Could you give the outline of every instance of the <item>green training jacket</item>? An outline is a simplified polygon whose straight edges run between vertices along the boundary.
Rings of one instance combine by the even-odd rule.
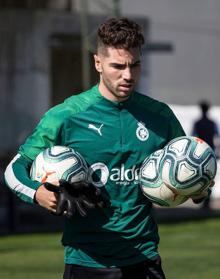
[[[66,219],[62,240],[65,250],[65,263],[94,267],[113,267],[129,265],[149,259],[154,259],[159,255],[157,250],[159,239],[157,226],[151,214],[152,203],[143,195],[139,186],[138,177],[139,168],[144,159],[153,152],[164,147],[173,138],[184,135],[184,131],[176,117],[168,106],[147,96],[134,92],[130,98],[123,102],[113,102],[101,96],[97,85],[89,90],[78,95],[73,96],[67,99],[63,103],[52,108],[45,114],[32,134],[20,148],[18,154],[7,168],[5,175],[6,184],[24,201],[33,202],[34,194],[40,183],[29,179],[30,166],[37,155],[46,148],[56,145],[70,146],[81,154],[89,164],[89,176],[94,185],[99,187],[103,196],[108,202],[102,213],[97,209],[89,209],[87,218],[76,214],[70,219]]]

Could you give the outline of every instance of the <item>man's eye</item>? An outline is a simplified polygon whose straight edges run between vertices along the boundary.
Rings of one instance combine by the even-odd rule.
[[[127,66],[122,64],[112,64],[111,66],[115,69],[120,70],[124,70]],[[136,64],[132,64],[128,66],[130,69],[139,67],[140,65],[140,63],[134,63]]]
[[[114,68],[117,69],[121,70],[125,68],[125,66],[123,65],[113,65]]]
[[[136,63],[136,64],[131,65],[131,68],[135,68],[140,67],[140,63]]]

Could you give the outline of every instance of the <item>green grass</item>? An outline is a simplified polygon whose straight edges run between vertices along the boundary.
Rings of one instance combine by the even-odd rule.
[[[0,278],[5,279],[13,278],[16,279],[58,279],[62,278],[63,268],[63,251],[62,247],[60,243],[60,234],[34,234],[32,235],[21,235],[5,237],[0,237]]]
[[[159,228],[161,237],[160,250],[163,261],[164,270],[168,279],[211,279],[220,278],[220,226],[220,219],[207,219],[205,220],[188,222],[172,225],[160,225]]]
[[[167,279],[212,279],[219,278],[220,270],[220,219],[208,219],[208,220],[180,223],[182,224],[160,224],[159,229],[161,238],[160,247],[160,251],[163,261],[163,267],[166,273]],[[5,279],[61,279],[63,271],[63,250],[60,241],[61,234],[41,234],[19,235],[14,236],[0,237],[0,278]]]

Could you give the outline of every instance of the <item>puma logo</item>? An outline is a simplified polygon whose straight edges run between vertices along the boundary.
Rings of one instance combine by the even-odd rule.
[[[90,129],[92,129],[98,132],[99,135],[102,136],[102,134],[101,130],[104,124],[101,124],[99,128],[98,128],[94,125],[93,124],[89,124],[88,127]]]

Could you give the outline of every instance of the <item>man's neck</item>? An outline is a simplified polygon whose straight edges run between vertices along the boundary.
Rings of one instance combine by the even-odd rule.
[[[123,102],[129,99],[130,95],[125,97],[120,97],[116,96],[112,93],[105,87],[100,83],[99,86],[99,90],[102,96],[108,100],[114,102]]]

